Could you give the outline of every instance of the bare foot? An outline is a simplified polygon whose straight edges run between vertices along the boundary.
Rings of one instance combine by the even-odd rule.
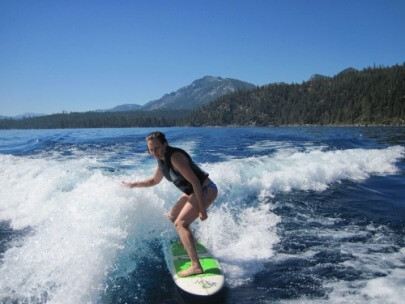
[[[190,266],[188,269],[184,270],[177,275],[180,277],[185,277],[198,274],[202,274],[203,273],[203,269],[199,266]]]

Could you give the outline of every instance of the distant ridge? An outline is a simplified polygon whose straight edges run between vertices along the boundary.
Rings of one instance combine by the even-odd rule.
[[[20,115],[10,116],[0,115],[0,119],[21,119],[37,117],[45,116],[48,114],[31,113],[25,113]]]
[[[331,78],[331,77],[319,74],[315,74],[311,76],[308,81],[313,81],[322,80],[326,79]]]
[[[196,110],[201,106],[209,103],[222,96],[242,90],[250,90],[256,88],[256,86],[250,83],[235,79],[210,76],[206,76],[191,83],[191,84],[183,87],[174,92],[166,94],[159,99],[147,102],[146,104],[142,106],[137,104],[126,104],[118,105],[113,108],[109,109],[94,110],[90,112],[104,113],[105,112],[120,112],[143,111],[149,111],[160,110],[164,111],[181,110]],[[9,116],[0,115],[0,119],[17,119],[30,118],[40,116],[46,116],[46,114],[25,113],[21,115],[11,117]]]
[[[344,70],[337,74],[338,75],[343,75],[352,73],[356,73],[360,71],[352,67],[350,67],[345,69]]]
[[[179,109],[191,110],[199,108],[199,107],[227,94],[233,93],[240,90],[248,90],[256,88],[256,86],[250,83],[234,79],[209,76],[205,76],[178,90],[169,94],[165,94],[162,98],[149,102],[142,107],[141,110],[181,110]]]
[[[347,75],[353,73],[357,73],[360,71],[355,68],[351,67],[350,67],[348,68],[347,68],[338,73],[336,76],[342,76]],[[332,79],[332,77],[327,76],[319,74],[315,74],[311,76],[308,81],[310,82],[313,81],[323,80]]]
[[[138,111],[139,110],[145,111],[160,110],[194,110],[222,96],[242,90],[250,90],[256,88],[256,86],[250,83],[234,79],[210,76],[206,76],[196,80],[189,85],[183,87],[174,92],[169,93],[164,95],[159,99],[147,102],[145,105],[141,106],[134,104],[126,104],[120,105],[108,110],[98,111],[101,112]]]

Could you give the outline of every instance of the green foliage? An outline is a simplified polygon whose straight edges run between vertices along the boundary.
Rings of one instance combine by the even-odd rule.
[[[125,112],[96,112],[55,114],[45,116],[28,118],[19,120],[8,119],[4,120],[0,120],[0,129],[25,129],[32,128],[36,129],[65,128],[100,128],[107,127],[111,128],[132,127],[165,127],[174,125],[179,117],[179,113],[176,111],[127,111]],[[188,113],[183,111],[184,115]]]
[[[261,126],[294,124],[303,125],[307,124],[328,125],[403,125],[405,121],[405,65],[386,68],[382,67],[364,69],[362,72],[354,69],[347,69],[332,78],[316,76],[301,84],[272,84],[249,91],[242,91],[221,97],[212,103],[191,114],[182,122],[187,125],[198,126],[211,125],[242,125]]]

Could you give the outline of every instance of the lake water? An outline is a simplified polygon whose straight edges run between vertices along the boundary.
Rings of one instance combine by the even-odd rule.
[[[405,127],[370,128],[330,127],[279,127],[275,128],[171,128],[163,129],[171,145],[184,148],[219,186],[218,199],[208,212],[208,220],[193,223],[193,231],[221,261],[226,275],[226,286],[222,303],[403,303],[405,290]],[[147,154],[144,137],[153,129],[133,128],[127,129],[13,130],[0,130],[0,303],[178,303],[184,300],[177,290],[168,272],[162,248],[164,243],[177,235],[165,214],[181,194],[173,185],[164,181],[154,188],[126,189],[120,186],[121,180],[134,181],[149,177],[153,172],[157,162]]]

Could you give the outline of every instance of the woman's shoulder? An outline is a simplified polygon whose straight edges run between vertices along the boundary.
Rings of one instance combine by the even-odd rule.
[[[180,163],[190,163],[191,158],[187,152],[179,148],[173,148],[172,152],[170,154],[170,162],[179,164]]]
[[[188,158],[190,157],[188,153],[184,150],[180,148],[176,147],[168,146],[167,149],[169,150],[166,150],[170,153],[171,157],[173,154],[182,154],[188,157]]]

